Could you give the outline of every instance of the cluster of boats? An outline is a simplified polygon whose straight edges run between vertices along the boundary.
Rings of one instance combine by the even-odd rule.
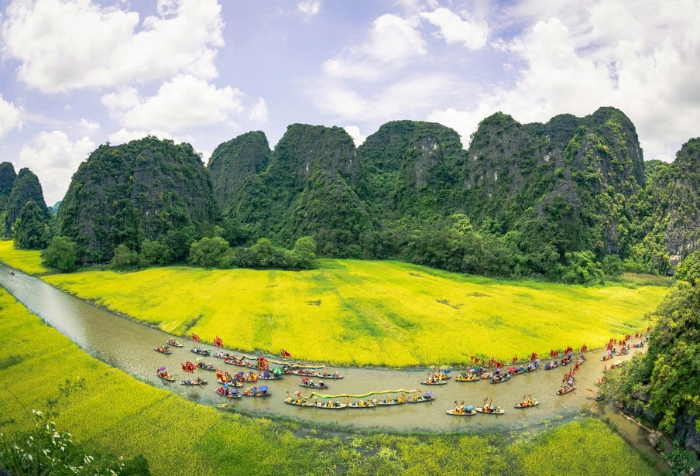
[[[493,398],[484,398],[483,407],[466,406],[464,401],[459,404],[455,401],[455,407],[446,411],[447,414],[454,416],[472,416],[478,413],[497,415],[501,415],[505,413],[505,410],[493,404]],[[531,408],[540,404],[537,400],[533,399],[531,395],[525,395],[522,400],[514,405],[514,408],[518,409]]]
[[[390,395],[383,399],[374,398],[370,399],[365,396],[354,396],[350,395],[340,396],[320,396],[321,400],[319,402],[319,395],[314,395],[305,397],[298,391],[292,396],[288,394],[284,402],[290,405],[302,407],[310,407],[335,410],[348,409],[362,409],[420,403],[432,402],[436,399],[431,392],[427,392],[423,395],[417,395],[407,396],[405,392],[395,398]]]

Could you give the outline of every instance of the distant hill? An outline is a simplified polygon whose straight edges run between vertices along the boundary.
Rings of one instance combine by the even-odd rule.
[[[5,214],[4,231],[4,236],[12,238],[12,229],[15,222],[20,215],[23,207],[30,201],[34,201],[40,213],[44,218],[44,220],[48,220],[50,215],[43,196],[43,191],[38,178],[32,171],[27,168],[22,168],[13,183],[11,191],[7,199],[4,210]]]

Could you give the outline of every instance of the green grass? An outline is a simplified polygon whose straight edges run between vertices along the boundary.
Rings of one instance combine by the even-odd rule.
[[[80,297],[157,326],[167,332],[177,335],[196,333],[210,344],[218,334],[226,347],[252,352],[261,351],[276,354],[283,347],[292,353],[293,358],[350,365],[381,365],[397,367],[425,364],[456,364],[468,362],[471,355],[511,360],[513,356],[526,357],[533,352],[548,354],[551,348],[579,347],[584,344],[591,348],[600,347],[610,339],[646,328],[644,314],[654,309],[668,291],[667,287],[616,285],[590,288],[528,281],[510,281],[464,276],[394,261],[320,260],[321,268],[307,271],[212,270],[184,267],[152,268],[136,272],[91,271],[43,277],[45,281]]]
[[[28,274],[36,275],[52,271],[48,268],[44,267],[41,263],[42,260],[39,251],[31,250],[19,250],[14,248],[14,242],[11,240],[0,240],[0,261],[11,267],[22,271]]]
[[[286,423],[222,412],[186,400],[170,392],[152,387],[91,357],[57,331],[44,324],[4,291],[0,291],[0,433],[11,434],[30,428],[30,409],[45,409],[46,398],[55,396],[59,382],[80,377],[87,380],[88,390],[62,402],[57,423],[60,431],[70,431],[76,440],[92,450],[112,452],[127,457],[143,454],[149,461],[153,474],[213,475],[242,473],[262,475],[333,474],[364,475],[368,474],[523,475],[582,475],[627,473],[641,476],[654,474],[643,458],[599,420],[584,419],[535,435],[522,434],[507,440],[501,435],[432,435],[406,436],[379,434],[367,436],[357,435],[317,438],[312,435],[318,432]]]

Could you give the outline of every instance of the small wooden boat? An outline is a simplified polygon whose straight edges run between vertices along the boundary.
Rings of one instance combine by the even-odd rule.
[[[499,415],[504,413],[506,412],[498,407],[495,408],[488,406],[485,407],[478,407],[477,406],[476,411],[480,413],[489,414]]]
[[[563,395],[571,392],[575,390],[576,388],[576,386],[575,385],[571,386],[567,386],[569,385],[562,387],[558,390],[557,395]]]
[[[179,382],[181,385],[190,386],[199,386],[207,384],[206,380],[201,379],[193,380],[187,379]]]
[[[197,365],[198,368],[209,371],[214,371],[217,369],[216,368],[213,364],[209,363],[199,362]]]
[[[378,406],[378,404],[368,400],[362,400],[358,402],[352,402],[348,404],[348,408],[359,408],[357,409],[364,408],[374,408]]]
[[[526,401],[519,402],[514,405],[515,408],[528,408],[533,407],[539,405],[539,402],[535,400],[524,400]]]
[[[227,385],[231,387],[242,387],[243,383],[236,380],[229,380],[217,379],[217,382],[222,385]]]
[[[455,381],[460,382],[475,382],[481,380],[476,375],[472,374],[462,374],[456,377],[455,376]]]
[[[253,370],[257,370],[258,368],[257,363],[251,364],[251,362],[246,360],[242,360],[230,359],[225,358],[224,361],[225,364],[233,365],[241,367],[245,367]]]
[[[164,372],[158,371],[156,373],[158,377],[162,379],[163,380],[170,382],[174,382],[175,380],[168,372],[162,371]]]
[[[392,400],[391,398],[387,400],[381,400],[377,401],[377,405],[380,406],[390,406],[401,405],[405,403],[406,403],[406,401],[401,399]]]
[[[341,379],[344,377],[337,372],[334,373],[334,374],[322,372],[317,372],[305,370],[293,370],[291,373],[298,376],[318,378],[327,379]]]
[[[327,389],[330,388],[326,384],[322,382],[316,383],[309,383],[301,382],[300,381],[299,386],[309,388],[323,389]]]
[[[180,348],[184,345],[180,343],[176,340],[172,338],[169,338],[167,341],[167,345]]]
[[[157,346],[159,347],[155,347],[154,350],[160,353],[165,354],[172,354],[172,351],[167,347],[169,346]]]
[[[219,387],[215,390],[217,394],[218,394],[227,398],[241,398],[241,394],[235,389]]]
[[[471,410],[452,409],[446,411],[447,414],[455,416],[471,416],[476,415],[477,411],[472,407]]]
[[[196,347],[192,349],[191,348],[191,352],[196,354],[199,355],[207,355],[207,356],[211,354],[211,351],[206,349]]]
[[[433,395],[429,395],[425,394],[427,395],[415,395],[412,397],[408,397],[406,401],[408,403],[418,403],[431,402],[435,400],[435,398]]]
[[[271,394],[266,386],[263,386],[259,388],[253,387],[249,388],[242,392],[242,395],[248,397],[266,397],[271,396]]]
[[[258,380],[278,380],[282,378],[281,376],[276,374],[273,372],[268,372],[267,370],[262,372],[257,376]]]
[[[447,383],[446,381],[442,380],[424,380],[420,382],[420,383],[424,385],[446,385]]]
[[[299,398],[295,398],[288,396],[289,397],[285,398],[284,402],[291,405],[303,407],[315,407],[316,405],[312,402],[310,400]]]
[[[507,374],[503,375],[496,375],[491,379],[491,383],[494,384],[502,383],[507,381],[511,379],[511,375],[510,374]]]
[[[558,363],[555,361],[553,361],[553,362],[545,364],[544,369],[545,370],[552,370],[558,367]]]
[[[313,405],[317,408],[336,410],[344,409],[348,407],[348,404],[335,402],[323,402],[321,403],[314,403]]]

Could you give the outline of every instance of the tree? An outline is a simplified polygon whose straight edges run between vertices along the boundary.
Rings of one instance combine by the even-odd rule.
[[[158,241],[153,241],[146,239],[141,244],[141,252],[139,258],[140,262],[145,266],[154,264],[163,265],[169,263],[171,260],[172,253],[169,247],[163,243]]]
[[[22,249],[43,249],[46,245],[44,238],[46,230],[47,218],[45,214],[34,200],[29,200],[20,211],[19,217],[15,223],[14,227],[14,239],[15,247]]]
[[[602,268],[605,274],[609,276],[615,276],[620,275],[623,271],[623,265],[622,261],[619,256],[615,254],[605,256],[602,263]]]
[[[563,281],[569,284],[583,284],[590,285],[603,283],[603,278],[604,274],[599,262],[595,262],[595,254],[591,251],[566,253],[566,257],[568,265],[564,272]]]
[[[687,256],[676,268],[674,276],[677,280],[681,280],[689,282],[691,285],[695,285],[695,281],[700,278],[700,252],[696,251]]]
[[[113,258],[110,264],[112,268],[117,269],[122,269],[131,267],[139,263],[138,253],[130,250],[127,245],[123,244],[119,244],[115,249]]]
[[[191,265],[211,268],[219,266],[225,256],[232,251],[227,241],[220,237],[209,238],[205,237],[200,240],[192,243],[189,254],[188,261]]]
[[[74,270],[76,268],[77,254],[77,249],[76,244],[67,237],[63,236],[55,236],[51,240],[47,249],[42,252],[42,262],[45,266],[65,272]]]
[[[307,236],[298,239],[295,244],[292,253],[296,262],[296,266],[303,269],[309,269],[314,265],[316,257],[317,246],[314,240],[311,237]]]

